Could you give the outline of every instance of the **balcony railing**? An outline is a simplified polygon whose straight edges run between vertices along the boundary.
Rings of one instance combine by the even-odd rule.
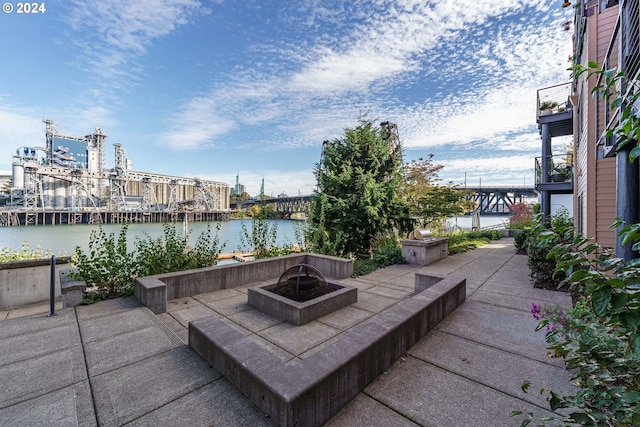
[[[616,21],[603,62],[602,67],[607,70],[623,71],[628,79],[638,78],[640,67],[640,32],[639,25],[640,9],[639,0],[624,0],[621,5],[621,10]],[[596,134],[598,138],[596,144],[603,155],[607,155],[615,147],[616,143],[614,137],[604,137],[606,131],[617,126],[620,112],[620,108],[613,111],[610,107],[612,101],[619,95],[613,92],[609,97],[598,97],[597,108]],[[632,89],[630,85],[623,83],[615,87],[617,93],[624,93]],[[599,75],[598,84],[604,84],[603,75]]]
[[[573,107],[570,101],[570,96],[572,92],[572,82],[569,82],[541,89],[537,91],[536,117],[548,114],[553,114],[561,112],[570,111]]]
[[[555,155],[543,157],[536,157],[535,161],[536,185],[540,184],[572,182],[573,166],[573,157],[570,153],[563,155]]]

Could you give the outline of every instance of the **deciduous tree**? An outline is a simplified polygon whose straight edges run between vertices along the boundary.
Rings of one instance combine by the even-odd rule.
[[[438,172],[445,166],[434,164],[432,153],[426,158],[420,158],[407,163],[404,170],[405,181],[403,193],[410,210],[411,215],[418,220],[421,226],[433,228],[437,228],[446,219],[456,215],[462,214],[472,209],[472,204],[466,200],[466,193],[457,186],[450,183],[446,185],[439,185]]]

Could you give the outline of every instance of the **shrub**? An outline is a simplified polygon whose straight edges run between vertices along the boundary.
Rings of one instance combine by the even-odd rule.
[[[527,253],[526,247],[527,249],[527,241],[531,233],[531,228],[524,228],[519,232],[514,235],[514,244],[516,249],[518,253],[523,254]]]
[[[91,232],[89,243],[88,253],[84,252],[80,247],[76,247],[75,253],[72,257],[72,262],[78,271],[70,276],[77,280],[82,280],[86,282],[88,287],[96,287],[97,300],[133,294],[133,281],[139,275],[134,255],[127,250],[127,236],[128,224],[124,224],[121,229],[117,241],[113,232],[107,236],[102,226]]]
[[[404,263],[401,251],[401,246],[394,235],[388,237],[381,237],[377,239],[374,244],[374,248],[373,259],[380,268],[391,265]]]
[[[356,277],[368,274],[378,269],[379,268],[376,263],[374,259],[356,259],[354,260],[352,277]]]
[[[502,230],[480,230],[482,231],[462,232],[458,232],[452,233],[447,236],[449,238],[448,247],[449,254],[453,255],[458,253],[465,252],[470,249],[473,249],[484,246],[489,243],[490,240],[500,240],[503,236]]]
[[[220,230],[220,223],[217,222],[215,235],[212,235],[210,223],[207,226],[207,230],[199,235],[194,246],[188,251],[188,264],[189,268],[199,268],[216,265],[217,264],[219,255],[224,248],[225,244],[220,244],[218,234]]]
[[[272,223],[268,220],[257,215],[252,218],[252,228],[250,232],[243,221],[241,225],[242,230],[241,237],[242,245],[253,252],[255,259],[265,258],[273,256],[281,255],[277,246],[277,223]]]
[[[534,283],[534,286],[544,288],[558,288],[565,277],[563,271],[556,271],[556,260],[548,255],[552,249],[556,244],[565,243],[573,237],[573,222],[566,209],[558,209],[556,214],[549,217],[549,221],[543,222],[540,216],[536,216],[535,220],[536,224],[530,231],[525,243],[528,257],[528,266],[530,270],[530,276]]]
[[[154,239],[145,233],[146,238],[142,239],[138,238],[135,242],[136,249],[133,255],[138,260],[138,276],[146,276],[174,271],[179,271],[188,267],[187,244],[187,236],[179,235],[174,225],[166,222],[163,226],[163,236]]]
[[[52,250],[43,251],[42,247],[38,246],[37,248],[33,250],[29,248],[29,243],[25,241],[22,244],[20,251],[15,251],[11,248],[5,247],[0,248],[0,262],[5,262],[27,260],[34,259],[49,258],[52,254]]]
[[[578,235],[566,243],[556,245],[549,254],[557,260],[557,270],[566,272],[568,284],[581,290],[580,299],[573,309],[566,309],[555,306],[542,307],[532,303],[532,313],[539,322],[537,330],[545,329],[547,342],[556,357],[563,357],[567,368],[572,370],[578,390],[575,395],[561,396],[550,390],[545,391],[552,411],[561,408],[572,408],[563,422],[592,426],[600,425],[621,426],[640,425],[640,319],[640,294],[638,290],[640,267],[637,259],[625,262],[590,240]],[[620,239],[637,241],[640,224],[624,227]],[[524,422],[533,420],[533,414],[527,414]],[[513,415],[522,415],[522,411],[515,411]],[[523,385],[523,390],[530,386],[528,382]]]
[[[381,268],[392,265],[405,263],[401,251],[401,246],[396,237],[391,233],[388,234],[379,236],[375,239],[374,244],[373,254],[370,258],[364,259],[355,259],[353,269],[353,277],[364,275]]]
[[[127,248],[127,238],[128,224],[123,225],[117,238],[112,233],[107,235],[102,227],[91,232],[88,253],[77,247],[72,261],[77,271],[72,275],[74,279],[85,281],[89,287],[96,287],[96,296],[90,299],[94,301],[132,294],[136,277],[197,268],[215,265],[224,245],[220,245],[217,235],[212,236],[210,226],[198,238],[194,247],[189,249],[187,236],[178,233],[174,224],[165,223],[163,227],[163,236],[155,239],[148,236],[144,239],[136,239],[135,249],[130,252]]]

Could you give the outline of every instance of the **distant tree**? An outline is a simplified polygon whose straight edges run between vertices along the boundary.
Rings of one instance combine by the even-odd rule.
[[[314,251],[334,255],[352,255],[359,258],[369,258],[376,235],[395,229],[399,229],[404,232],[411,227],[408,209],[400,197],[402,185],[402,153],[400,145],[390,143],[386,130],[374,125],[371,121],[361,119],[359,125],[353,129],[346,129],[344,136],[325,143],[321,162],[316,165],[315,170],[318,186],[318,193],[312,196],[310,211],[310,224],[309,239]]]
[[[533,211],[532,206],[522,202],[518,202],[510,205],[509,209],[512,214],[510,218],[510,228],[514,228],[518,229],[528,227],[533,225]]]
[[[405,181],[403,193],[411,214],[422,227],[439,228],[445,219],[467,212],[473,208],[472,203],[466,200],[466,192],[450,182],[446,185],[439,185],[438,172],[445,166],[433,164],[433,154],[429,154],[428,158],[420,158],[407,163],[404,170]]]
[[[250,195],[246,192],[244,192],[240,194],[235,193],[230,196],[230,200],[233,201],[242,201],[250,198]]]

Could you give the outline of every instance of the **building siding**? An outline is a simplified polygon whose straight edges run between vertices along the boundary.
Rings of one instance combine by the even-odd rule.
[[[596,241],[606,247],[615,248],[616,242],[616,237],[615,230],[610,227],[614,221],[616,216],[616,158],[606,158],[595,161],[597,179],[596,184]]]

